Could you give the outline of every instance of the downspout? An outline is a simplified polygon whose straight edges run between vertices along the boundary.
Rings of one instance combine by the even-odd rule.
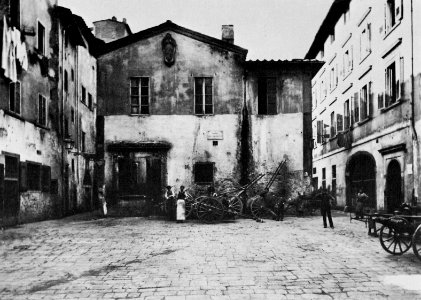
[[[63,197],[67,196],[65,194],[65,188],[67,184],[67,182],[65,182],[65,168],[66,164],[65,159],[65,152],[66,152],[64,139],[66,138],[65,136],[64,127],[65,129],[64,120],[64,84],[64,41],[62,31],[61,23],[59,22],[59,29],[58,33],[61,38],[61,45],[59,53],[60,56],[61,54],[61,75],[60,73],[61,79],[61,134],[62,144],[61,142],[62,150],[62,164],[61,168],[62,188],[62,198],[64,201],[68,200]],[[62,214],[63,216],[66,212],[64,203],[62,203]]]
[[[412,168],[413,182],[412,205],[417,205],[418,199],[418,136],[415,125],[415,94],[414,63],[414,31],[413,0],[411,0],[411,123],[412,137],[413,159]]]
[[[78,203],[78,198],[79,192],[78,190],[80,182],[79,173],[79,154],[78,156],[80,149],[80,129],[79,106],[79,90],[80,92],[79,81],[80,77],[79,70],[79,46],[75,44],[75,69],[76,67],[75,74],[76,72],[75,81],[75,87],[76,95],[75,99],[76,103],[75,107],[76,109],[76,131],[75,135],[76,155],[76,169],[75,167],[77,184],[76,187],[76,206],[74,209],[78,210],[77,209]]]

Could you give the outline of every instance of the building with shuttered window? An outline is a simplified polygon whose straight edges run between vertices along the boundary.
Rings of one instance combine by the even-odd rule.
[[[420,111],[420,85],[419,76],[421,70],[420,53],[413,49],[420,49],[421,25],[418,17],[421,13],[421,5],[420,1],[404,0],[335,0],[332,5],[315,38],[306,56],[309,60],[315,58],[326,62],[312,80],[312,92],[313,96],[312,117],[314,146],[313,153],[313,181],[315,186],[330,187],[336,195],[339,206],[354,206],[355,194],[362,188],[369,196],[369,207],[390,211],[394,211],[403,202],[417,204],[419,184],[418,176],[419,162],[419,144],[418,140]]]

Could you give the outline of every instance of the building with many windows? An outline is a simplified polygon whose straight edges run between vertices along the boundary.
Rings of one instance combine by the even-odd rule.
[[[403,202],[417,204],[419,184],[419,150],[420,88],[421,54],[413,49],[420,49],[421,25],[417,16],[421,15],[421,5],[420,1],[404,0],[335,0],[332,5],[315,38],[305,58],[324,60],[324,65],[314,77],[312,81],[312,92],[313,96],[312,117],[314,146],[313,153],[313,181],[316,186],[330,187],[336,195],[339,206],[351,206],[356,193],[361,190],[368,194],[370,207],[389,211],[393,211]]]
[[[57,6],[57,1],[53,0],[32,1],[28,0],[0,0],[0,29],[2,33],[0,83],[0,226],[56,217],[79,210],[91,207],[92,200],[93,164],[92,159],[95,151],[96,129],[95,125],[96,81],[96,61],[93,50],[96,40],[81,18]],[[71,150],[66,148],[72,140],[75,147]],[[72,198],[72,182],[76,182],[79,186],[74,189]]]
[[[98,58],[98,92],[99,118],[103,132],[99,134],[99,147],[104,153],[106,194],[110,200],[145,194],[153,198],[162,197],[165,185],[177,186],[184,185],[193,193],[204,192],[209,185],[214,185],[218,189],[236,186],[240,182],[245,182],[258,173],[273,172],[284,157],[290,160],[290,168],[300,178],[311,169],[311,151],[305,157],[302,152],[311,141],[311,79],[322,63],[315,61],[246,61],[247,50],[235,45],[233,27],[228,25],[222,27],[222,40],[213,38],[167,21],[162,24],[108,43]]]

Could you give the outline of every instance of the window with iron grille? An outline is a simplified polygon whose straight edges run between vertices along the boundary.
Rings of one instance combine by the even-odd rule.
[[[9,88],[9,110],[17,114],[21,114],[21,84],[19,81],[15,82],[10,83]]]
[[[199,162],[194,164],[194,175],[195,183],[202,184],[208,184],[213,183],[214,177],[214,163],[210,162]]]
[[[130,92],[131,110],[131,114],[149,114],[149,100],[150,94],[149,81],[149,77],[131,77],[130,80]]]
[[[194,89],[195,96],[195,115],[213,114],[213,94],[212,77],[195,77],[195,91]]]
[[[39,95],[38,104],[38,124],[45,126],[47,125],[47,121],[46,106],[46,102],[47,102],[45,97],[41,95]]]
[[[27,185],[29,190],[38,191],[42,190],[41,189],[41,164],[29,162],[27,162]]]
[[[277,100],[276,96],[277,92],[276,87],[276,78],[258,78],[258,114],[266,115],[270,115],[277,114]]]

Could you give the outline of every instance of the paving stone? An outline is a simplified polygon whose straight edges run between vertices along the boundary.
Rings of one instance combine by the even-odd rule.
[[[88,214],[58,220],[26,224],[0,232],[0,299],[163,299],[167,300],[262,299],[421,299],[421,291],[408,290],[403,287],[385,282],[384,275],[418,275],[420,263],[410,251],[399,257],[390,256],[382,250],[378,240],[367,236],[366,228],[359,222],[350,223],[347,215],[334,213],[335,230],[323,230],[320,216],[301,218],[287,217],[284,222],[267,221],[263,223],[246,220],[209,225],[190,222],[181,225],[161,220],[141,218],[120,218],[94,219]]]

